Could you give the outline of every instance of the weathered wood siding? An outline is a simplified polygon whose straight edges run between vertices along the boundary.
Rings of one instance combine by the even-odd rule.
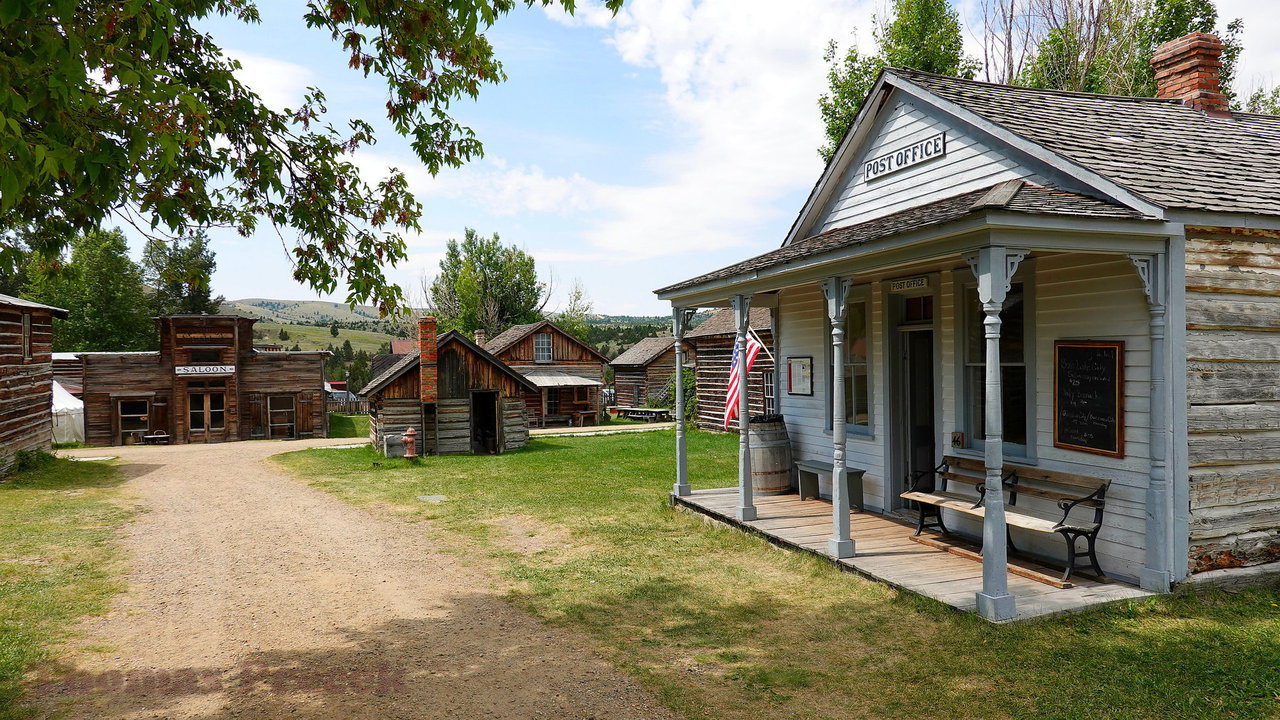
[[[266,437],[268,421],[267,410],[267,398],[271,396],[290,396],[294,398],[297,436],[302,438],[311,437],[326,437],[328,433],[328,418],[324,387],[324,355],[320,353],[297,354],[285,352],[260,352],[244,355],[238,379],[243,409],[248,418],[241,418],[239,439],[256,439]]]
[[[675,371],[675,351],[672,347],[646,365],[614,365],[614,383],[617,394],[616,404],[620,406],[641,407],[653,402],[662,402],[669,382]]]
[[[535,370],[553,370],[597,381],[603,384],[606,361],[581,341],[549,325],[532,333],[494,355],[520,374]],[[535,357],[535,337],[542,332],[550,333],[552,338],[552,360],[548,362],[536,362]],[[525,404],[530,423],[543,424],[543,408],[541,395],[527,395]],[[592,390],[591,410],[601,411],[598,388]]]
[[[424,408],[418,397],[410,398],[384,398],[378,400],[376,410],[370,413],[370,440],[378,451],[382,449],[385,438],[389,435],[400,435],[410,428],[414,429],[417,435],[416,450],[419,455],[431,454],[434,449],[435,440],[432,426],[424,422]]]
[[[697,359],[695,374],[698,408],[698,428],[724,431],[725,406],[735,335],[710,335],[688,341],[696,347]],[[760,352],[748,377],[748,399],[750,415],[757,415],[765,412],[766,373],[774,371],[774,363],[765,352]],[[758,331],[761,340],[775,353],[772,331]]]
[[[52,442],[51,394],[52,390],[52,326],[50,312],[0,304],[0,478],[11,470],[17,451],[50,449]],[[31,358],[24,357],[23,336],[23,314],[30,314]]]
[[[1257,564],[1280,559],[1280,232],[1223,228],[1188,228],[1186,246],[1188,406],[1188,453],[1190,469],[1190,568],[1192,572]]]
[[[1047,182],[1031,170],[1021,166],[954,122],[945,121],[931,109],[899,95],[890,100],[892,108],[883,112],[868,140],[849,166],[819,219],[807,234],[816,234],[833,228],[856,224],[943,198],[988,187],[1003,181],[1022,178],[1041,184]],[[867,160],[911,145],[943,131],[947,133],[946,155],[868,182],[863,179],[863,163]]]
[[[119,431],[118,403],[120,399],[147,398],[150,402],[150,421],[152,430],[163,430],[171,435],[175,433],[173,409],[174,383],[171,370],[164,372],[160,353],[99,354],[89,353],[81,356],[84,363],[84,419],[87,444],[93,446],[107,446],[119,444]]]

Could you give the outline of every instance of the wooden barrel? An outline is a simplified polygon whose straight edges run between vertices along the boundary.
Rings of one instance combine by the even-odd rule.
[[[748,427],[752,474],[753,493],[761,495],[778,495],[790,492],[792,463],[791,450],[786,427],[780,415],[768,415],[750,419]]]

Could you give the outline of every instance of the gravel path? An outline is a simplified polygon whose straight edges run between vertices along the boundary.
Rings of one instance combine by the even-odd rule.
[[[45,708],[66,710],[70,717],[106,720],[144,718],[256,719],[443,718],[672,718],[649,693],[586,649],[580,637],[545,625],[501,600],[494,581],[437,550],[410,525],[374,516],[290,479],[263,461],[272,454],[313,446],[345,444],[347,439],[263,442],[113,449],[130,479],[124,488],[144,510],[128,527],[123,541],[131,561],[127,592],[117,598],[108,614],[85,622],[82,639],[66,658],[73,672],[61,681],[36,687],[35,697]],[[103,455],[100,448],[70,454]]]

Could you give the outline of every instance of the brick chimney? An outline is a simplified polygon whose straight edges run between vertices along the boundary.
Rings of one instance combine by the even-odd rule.
[[[1156,49],[1151,60],[1155,73],[1158,98],[1181,100],[1185,105],[1215,117],[1230,117],[1229,103],[1220,86],[1220,71],[1223,46],[1218,38],[1210,34],[1196,32],[1166,43]]]
[[[475,332],[475,342],[479,347],[484,348],[487,340],[487,332],[483,329],[477,329]]]
[[[420,398],[423,403],[435,403],[438,398],[437,334],[437,328],[436,319],[432,316],[424,316],[418,320],[420,380]]]

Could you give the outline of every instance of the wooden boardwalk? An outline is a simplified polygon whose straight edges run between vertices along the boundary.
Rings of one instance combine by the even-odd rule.
[[[759,519],[747,522],[736,521],[737,487],[694,491],[689,497],[673,497],[673,502],[724,523],[760,534],[782,546],[813,552],[863,576],[935,599],[961,611],[975,612],[976,596],[982,585],[981,563],[910,540],[915,528],[885,516],[869,512],[851,514],[851,535],[856,545],[857,557],[837,560],[827,555],[827,542],[832,533],[831,504],[820,500],[800,500],[796,494],[754,498]],[[1152,593],[1115,581],[1104,583],[1076,575],[1072,587],[1060,588],[1010,573],[1008,590],[1017,598],[1017,621],[1082,610],[1102,604],[1148,596]],[[1031,568],[1035,566],[1019,562],[1020,567]]]

